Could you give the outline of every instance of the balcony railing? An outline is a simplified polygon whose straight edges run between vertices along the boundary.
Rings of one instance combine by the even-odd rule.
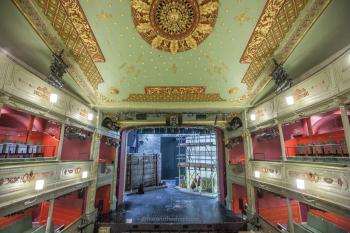
[[[263,186],[266,184],[285,189],[287,191],[302,194],[308,200],[317,200],[328,202],[345,209],[350,210],[350,191],[349,187],[350,181],[350,170],[348,166],[344,165],[333,166],[308,163],[304,163],[302,164],[294,162],[281,162],[259,161],[252,161],[252,174],[250,174],[250,179],[259,183],[258,184]]]
[[[7,215],[23,209],[23,206],[29,207],[48,199],[51,199],[80,189],[88,185],[91,178],[92,161],[85,161],[83,162],[64,162],[60,163],[56,162],[44,163],[32,163],[16,165],[10,165],[6,164],[0,167],[0,215]]]

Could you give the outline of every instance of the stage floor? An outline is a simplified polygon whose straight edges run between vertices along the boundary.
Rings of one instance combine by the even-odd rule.
[[[110,223],[132,223],[140,224],[144,223],[151,224],[167,224],[171,223],[178,224],[210,224],[230,222],[241,222],[242,220],[237,216],[232,215],[232,213],[221,206],[217,198],[215,198],[187,193],[181,192],[174,187],[168,187],[166,188],[150,191],[143,194],[136,194],[128,196],[125,196],[125,202],[123,207],[121,207],[116,211],[99,219],[99,222]]]

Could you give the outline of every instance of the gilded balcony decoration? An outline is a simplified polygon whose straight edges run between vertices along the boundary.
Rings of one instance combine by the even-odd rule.
[[[132,16],[136,29],[143,39],[153,47],[163,51],[174,53],[181,52],[195,48],[208,37],[213,30],[218,15],[219,5],[218,0],[183,0],[179,1],[175,0],[156,0],[152,1],[146,0],[133,0],[131,6]]]
[[[160,86],[156,87],[145,87],[145,94],[130,94],[128,98],[123,101],[136,102],[209,102],[226,101],[217,93],[206,93],[206,88],[203,86]]]

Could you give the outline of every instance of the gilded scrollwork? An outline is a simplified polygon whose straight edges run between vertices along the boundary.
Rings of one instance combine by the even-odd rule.
[[[156,87],[145,87],[145,94],[130,94],[128,98],[123,101],[134,102],[213,102],[224,101],[224,99],[220,97],[220,94],[216,93],[206,93],[205,87],[201,86],[160,86]]]
[[[94,35],[78,0],[59,1],[37,0],[36,1],[38,5],[66,45],[67,49],[71,52],[75,60],[83,71],[91,85],[96,89],[99,84],[103,82],[103,79],[94,62],[104,62],[105,60],[98,43]]]
[[[297,18],[305,6],[308,0],[295,1],[289,0],[269,0],[266,4],[263,12],[258,22],[242,56],[240,60],[241,63],[250,63],[250,65],[242,80],[242,83],[246,84],[248,88],[252,88],[260,75],[276,49],[278,49],[281,43]]]
[[[166,0],[155,0],[151,1],[147,0],[133,0],[131,4],[132,17],[137,31],[142,37],[146,41],[154,48],[173,53],[182,52],[195,48],[212,32],[216,22],[219,6],[218,0],[186,0],[182,1]]]

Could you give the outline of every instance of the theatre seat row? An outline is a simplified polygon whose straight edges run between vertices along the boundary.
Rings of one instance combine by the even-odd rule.
[[[55,148],[55,146],[36,145],[30,144],[23,144],[7,143],[3,143],[1,144],[0,145],[0,159],[24,158],[31,158],[42,157],[45,155],[50,157],[54,156]]]
[[[328,156],[339,157],[348,156],[348,152],[345,140],[339,142],[338,144],[334,141],[328,141],[327,143],[319,142],[310,143],[304,144],[297,144],[297,147],[295,148],[296,154],[296,156]],[[287,149],[287,154],[293,148],[289,147]]]

